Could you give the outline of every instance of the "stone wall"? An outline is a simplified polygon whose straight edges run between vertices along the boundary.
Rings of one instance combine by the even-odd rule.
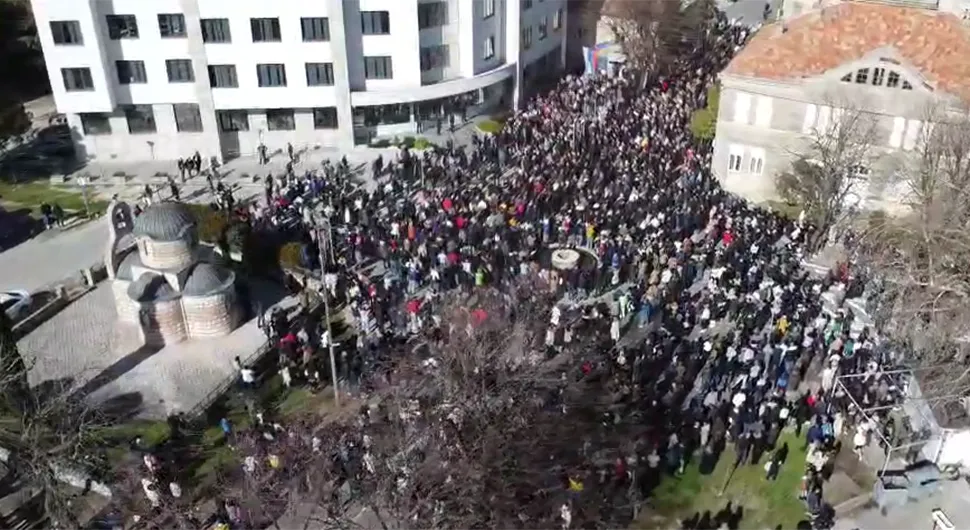
[[[162,345],[180,342],[187,339],[187,334],[181,301],[176,298],[171,300],[140,303],[140,311],[145,311],[147,318],[140,322],[146,345]]]
[[[112,288],[118,321],[131,324],[137,324],[139,320],[139,304],[131,299],[128,294],[128,289],[130,285],[130,281],[115,279],[112,283]]]
[[[237,321],[235,307],[234,293],[230,290],[225,292],[198,297],[183,297],[182,304],[188,335],[192,338],[205,338],[225,336],[230,334],[233,330]]]
[[[190,241],[173,241],[169,242],[152,240],[147,238],[139,238],[138,244],[141,260],[145,267],[156,269],[172,269],[177,270],[186,267],[192,263],[194,259],[193,246]]]

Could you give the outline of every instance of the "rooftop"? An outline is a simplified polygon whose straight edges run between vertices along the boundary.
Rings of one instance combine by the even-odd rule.
[[[755,34],[724,71],[728,74],[778,80],[788,80],[814,76],[860,58],[872,51],[881,48],[893,48],[930,82],[940,89],[970,101],[970,33],[957,16],[933,10],[860,2],[845,2],[840,4],[811,12],[788,20],[767,25]]]

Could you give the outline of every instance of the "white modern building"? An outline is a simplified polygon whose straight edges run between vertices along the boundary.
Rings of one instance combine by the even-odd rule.
[[[379,137],[414,135],[444,108],[468,107],[469,114],[496,104],[516,105],[531,84],[561,69],[566,52],[566,0],[31,0],[58,111],[65,114],[75,136],[79,157],[101,161],[173,160],[196,153],[222,159],[254,155],[261,143],[271,152],[292,143],[295,148],[348,147]]]

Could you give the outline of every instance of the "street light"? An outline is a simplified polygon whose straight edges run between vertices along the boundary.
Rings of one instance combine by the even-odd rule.
[[[90,218],[90,213],[88,197],[87,192],[87,187],[89,183],[87,176],[81,176],[77,178],[77,184],[81,187],[83,200],[85,209],[85,216]]]
[[[315,227],[317,235],[318,257],[321,273],[321,281],[324,282],[323,289],[323,298],[328,339],[328,345],[335,405],[339,406],[339,395],[334,346],[334,337],[332,331],[330,306],[329,303],[329,289],[325,282],[326,264],[324,249],[324,238],[326,235],[326,240],[330,255],[332,256],[332,229],[329,219],[324,218],[323,220],[314,215]]]

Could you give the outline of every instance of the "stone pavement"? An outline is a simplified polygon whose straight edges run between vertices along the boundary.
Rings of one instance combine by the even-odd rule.
[[[878,507],[868,507],[841,517],[835,523],[834,530],[906,530],[939,528],[932,522],[932,510],[941,509],[958,529],[970,528],[970,487],[964,479],[953,481],[943,481],[939,492],[929,497],[908,503],[904,506],[887,509],[884,514]]]
[[[163,197],[169,197],[168,174],[178,180],[177,161],[152,161],[133,163],[103,162],[93,161],[70,175],[52,177],[53,183],[78,186],[78,177],[86,176],[91,177],[89,190],[104,199],[109,199],[116,195],[123,200],[133,201],[143,196],[146,184],[160,191]],[[365,183],[372,182],[371,163],[378,155],[382,155],[385,161],[393,160],[400,152],[397,147],[379,148],[362,147],[349,150],[320,147],[316,148],[294,145],[298,158],[294,171],[298,174],[306,171],[319,169],[324,159],[336,163],[345,155],[350,166]],[[228,161],[219,168],[220,177],[225,184],[234,188],[237,199],[244,200],[260,194],[264,188],[263,177],[270,173],[278,175],[284,172],[288,160],[286,154],[278,152],[272,155],[268,163],[262,166],[254,156],[244,156]],[[477,131],[477,124],[488,116],[478,116],[451,132],[445,127],[439,136],[433,128],[420,134],[397,136],[402,139],[406,136],[422,137],[438,145],[444,145],[449,139],[460,145],[470,144],[473,134],[482,134]],[[197,176],[179,184],[181,199],[191,202],[209,202],[213,200],[205,176]],[[124,173],[128,178],[114,177],[118,173]],[[208,168],[208,163],[203,160],[203,169]]]

